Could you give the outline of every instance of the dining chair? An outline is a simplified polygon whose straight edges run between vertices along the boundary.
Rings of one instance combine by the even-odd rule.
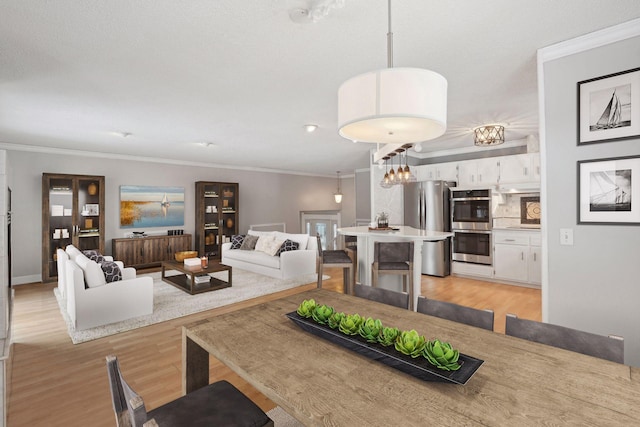
[[[422,296],[418,296],[417,311],[421,313],[481,328],[488,330],[493,331],[494,317],[494,311],[487,309],[482,310],[453,303],[431,299]]]
[[[414,242],[382,242],[378,241],[374,243],[374,261],[372,264],[372,286],[377,287],[380,274],[402,275],[402,280],[403,291],[409,294],[409,309],[413,309],[413,270]]]
[[[378,287],[374,287],[360,284],[354,284],[354,292],[355,296],[401,308],[407,309],[409,305],[409,294],[405,292],[398,292]]]
[[[254,426],[269,426],[273,427],[274,423],[260,408],[230,383],[223,380],[208,385],[159,407],[147,412],[142,397],[132,390],[122,376],[117,357],[109,354],[106,360],[113,406],[117,427],[161,427],[168,426],[172,427],[229,426],[245,427]]]
[[[624,363],[624,337],[613,335],[604,336],[557,325],[519,318],[513,314],[507,314],[505,333],[508,335],[556,347],[619,363]]]
[[[346,250],[323,250],[322,247],[320,235],[316,234],[318,251],[317,263],[318,267],[317,288],[322,288],[322,279],[324,266],[339,268],[343,268],[343,292],[346,294],[353,294],[353,288],[352,288],[354,268],[354,259]]]

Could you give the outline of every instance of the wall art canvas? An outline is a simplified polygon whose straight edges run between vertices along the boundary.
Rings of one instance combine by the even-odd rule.
[[[120,187],[120,228],[128,228],[184,226],[184,187],[164,187],[125,185]]]
[[[578,82],[578,145],[613,141],[640,137],[640,67],[618,73]]]
[[[616,158],[582,161],[578,161],[578,224],[615,224],[640,225],[640,156],[629,156]]]

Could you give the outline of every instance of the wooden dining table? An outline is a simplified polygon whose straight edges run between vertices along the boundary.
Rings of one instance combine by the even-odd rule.
[[[584,426],[625,426],[640,425],[640,369],[544,345],[348,295],[321,289],[316,289],[213,317],[183,327],[183,392],[188,393],[209,383],[209,355],[214,356],[304,425],[316,426],[459,426],[474,425],[497,426],[559,425]],[[428,339],[438,339],[449,342],[462,353],[485,361],[465,385],[425,381],[404,373],[302,330],[284,314],[295,311],[303,300],[313,298],[318,304],[327,304],[342,312],[380,319],[384,325],[417,331]]]

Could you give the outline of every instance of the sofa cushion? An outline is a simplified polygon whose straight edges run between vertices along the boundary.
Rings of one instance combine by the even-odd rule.
[[[288,239],[298,243],[298,249],[307,249],[308,242],[309,238],[309,234],[294,234],[278,232],[275,232],[275,236],[276,238],[284,241]]]
[[[275,231],[262,231],[248,230],[248,235],[259,236],[257,237],[266,236],[274,236]]]
[[[88,288],[98,287],[106,284],[106,280],[102,269],[96,262],[89,259],[83,254],[81,253],[76,256],[75,263],[83,270],[85,283]]]
[[[255,250],[263,252],[268,253],[270,246],[272,245],[275,238],[273,236],[265,235],[259,237],[255,246]]]
[[[82,254],[82,252],[74,246],[72,245],[67,245],[65,249],[71,260],[75,260],[78,255]]]
[[[226,250],[224,256],[229,259],[236,260],[271,268],[278,269],[280,268],[280,257],[267,255],[266,253],[258,251],[230,250]]]
[[[110,261],[103,261],[100,265],[104,275],[106,283],[116,282],[122,280],[122,274],[120,269],[116,262]]]
[[[259,237],[251,235],[246,235],[239,249],[244,250],[254,250]]]
[[[231,245],[230,249],[240,249],[241,246],[244,240],[246,235],[233,235],[231,239]]]
[[[271,256],[275,256],[279,251],[284,241],[276,239],[274,239],[269,241],[269,243],[265,246],[264,251],[267,254]]]
[[[282,244],[278,250],[275,255],[280,256],[282,252],[284,252],[296,250],[299,248],[299,244],[289,239],[286,239]]]

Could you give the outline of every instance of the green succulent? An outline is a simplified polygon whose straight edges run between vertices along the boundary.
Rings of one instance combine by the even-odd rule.
[[[360,336],[361,336],[367,340],[367,342],[376,343],[381,330],[383,328],[382,323],[379,319],[373,319],[369,317],[362,323],[358,332]]]
[[[304,300],[299,306],[297,310],[297,313],[301,316],[307,318],[311,317],[316,306],[316,303],[314,299],[310,299],[308,300]]]
[[[461,366],[457,363],[459,356],[459,351],[453,349],[450,343],[441,341],[437,339],[432,341],[428,341],[423,352],[424,357],[432,364],[438,368],[443,370],[452,371],[458,370]]]
[[[343,333],[347,335],[354,335],[358,334],[360,327],[364,320],[365,319],[358,314],[349,314],[344,317],[341,321],[339,325],[339,330]]]
[[[316,305],[312,313],[313,320],[320,324],[327,324],[328,320],[334,312],[334,308],[327,305]]]
[[[346,315],[342,312],[335,312],[335,310],[329,318],[327,323],[330,328],[334,329],[338,328],[342,320],[345,316]]]
[[[402,331],[398,336],[395,342],[395,349],[404,354],[415,358],[419,357],[422,353],[424,349],[426,344],[426,340],[424,336],[420,336],[417,331],[413,330],[408,331]]]
[[[400,332],[398,328],[392,327],[383,327],[380,331],[380,333],[378,337],[378,341],[381,345],[385,346],[389,346],[393,344],[396,340]]]

